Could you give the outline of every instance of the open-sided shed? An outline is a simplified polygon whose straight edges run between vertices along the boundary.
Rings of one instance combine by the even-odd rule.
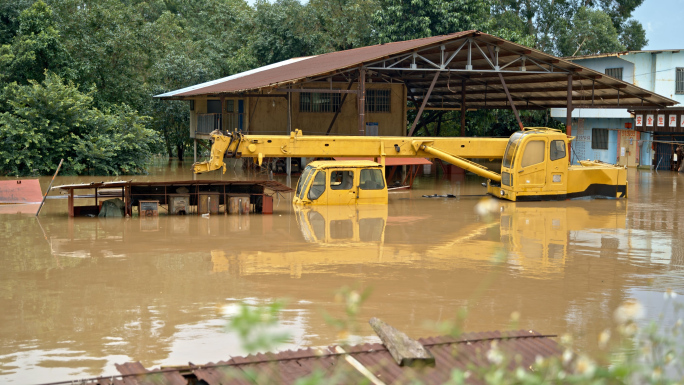
[[[327,133],[367,135],[367,117],[383,109],[383,97],[373,90],[381,86],[400,87],[404,90],[399,105],[412,100],[418,112],[407,133],[413,136],[424,109],[460,110],[463,124],[469,109],[512,109],[521,125],[517,110],[528,109],[567,108],[569,115],[574,108],[654,109],[674,105],[676,101],[571,62],[479,31],[465,31],[452,34],[371,46],[288,60],[209,82],[158,95],[162,99],[199,101],[215,99],[221,108],[213,127],[228,130],[235,128],[228,120],[227,101],[237,98],[249,99],[242,113],[245,124],[244,131],[265,133],[253,124],[271,104],[267,101],[260,108],[257,101],[264,98],[279,99],[284,108],[280,115],[275,110],[268,112],[271,118],[287,121],[286,128],[275,130],[283,134],[296,127],[308,133]],[[293,114],[304,113],[314,99],[321,101],[315,120],[303,120],[297,116],[293,126]],[[406,111],[390,106],[384,112],[401,117],[395,123],[401,136],[406,133]],[[344,108],[353,109],[355,113],[346,115],[343,122],[337,121]],[[334,127],[338,125],[355,126],[352,132]],[[293,102],[299,103],[299,109],[292,107]],[[573,131],[568,127],[569,136]]]

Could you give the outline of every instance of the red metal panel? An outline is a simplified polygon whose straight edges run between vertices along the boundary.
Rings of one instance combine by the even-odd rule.
[[[273,214],[273,198],[272,196],[264,195],[263,197],[262,214]]]
[[[38,179],[26,179],[24,180],[4,180],[0,181],[0,203],[40,203],[43,197]]]

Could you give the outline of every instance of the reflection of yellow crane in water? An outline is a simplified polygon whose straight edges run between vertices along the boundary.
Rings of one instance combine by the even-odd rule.
[[[591,214],[586,209],[579,207],[527,207],[504,203],[501,217],[500,226],[501,240],[508,252],[509,263],[519,266],[524,270],[539,270],[543,272],[557,270],[565,265],[571,232],[596,232],[603,229],[626,229],[626,210],[620,210],[603,214]]]
[[[289,272],[296,277],[304,271],[313,272],[326,266],[383,263],[420,262],[434,268],[490,263],[501,248],[508,253],[507,266],[520,269],[523,273],[535,275],[562,271],[565,265],[571,232],[624,228],[626,212],[592,215],[582,207],[524,207],[504,203],[500,220],[486,223],[474,223],[458,230],[459,235],[452,238],[439,237],[428,245],[418,245],[397,243],[389,244],[385,242],[386,231],[392,231],[392,225],[388,226],[387,207],[383,205],[312,207],[296,209],[297,221],[303,236],[312,247],[300,247],[293,251],[277,252],[243,252],[233,260],[241,264],[240,270],[242,274],[279,273]],[[215,271],[226,271],[228,260],[222,250],[211,251]]]

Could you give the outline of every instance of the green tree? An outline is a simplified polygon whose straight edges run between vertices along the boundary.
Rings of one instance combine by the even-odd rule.
[[[66,161],[63,170],[65,174],[84,174],[111,175],[137,173],[144,173],[146,163],[151,154],[151,147],[156,140],[156,133],[147,127],[147,118],[143,117],[126,105],[113,105],[110,109],[102,110],[94,108],[92,94],[83,94],[72,82],[64,83],[59,76],[46,72],[45,79],[40,83],[32,79],[28,85],[10,84],[2,91],[7,99],[8,110],[0,115],[0,175],[38,175],[53,173],[62,157]]]
[[[265,65],[297,57],[308,56],[316,53],[319,46],[321,33],[316,27],[316,23],[311,23],[311,20],[315,20],[315,15],[312,8],[301,3],[297,0],[277,0],[272,3],[266,0],[258,0],[255,4],[255,13],[252,27],[253,29],[251,40],[252,51],[258,65]]]
[[[638,21],[634,20],[630,20],[625,23],[622,29],[622,33],[620,35],[620,42],[625,46],[626,50],[632,51],[636,50],[640,50],[649,43],[646,37],[646,33],[642,25]]]
[[[52,5],[58,15],[64,43],[73,58],[72,68],[78,75],[75,79],[76,83],[88,88],[94,86],[97,90],[93,97],[98,107],[123,103],[138,107],[146,102],[144,83],[153,59],[149,53],[153,51],[149,44],[154,42],[150,35],[143,14],[129,3],[116,0],[53,0]]]
[[[185,30],[185,38],[195,42],[193,59],[205,62],[206,68],[211,70],[215,77],[221,77],[245,71],[260,65],[253,56],[252,48],[255,31],[268,26],[255,26],[253,22],[255,10],[247,4],[246,0],[209,0],[202,2],[187,0],[178,0],[176,5],[170,6],[169,12],[175,15],[179,15],[179,22]],[[179,47],[181,51],[187,52],[184,48]]]
[[[7,82],[17,82],[23,84],[27,84],[29,80],[42,80],[46,69],[64,76],[69,73],[70,57],[62,43],[51,9],[44,2],[39,0],[25,10],[20,13],[18,20],[18,29],[15,36],[11,40],[11,44],[6,44],[0,47],[0,80]]]
[[[189,112],[188,103],[184,101],[169,101],[156,99],[151,101],[148,108],[148,114],[153,117],[153,128],[160,133],[164,141],[166,151],[169,157],[173,157],[174,151],[179,160],[183,160],[185,151],[190,144],[189,127]],[[171,54],[156,63],[154,67],[153,85],[151,87],[151,95],[159,94],[191,85],[207,80],[207,71],[200,63],[184,55],[177,55]]]
[[[371,45],[375,43],[373,39],[373,15],[380,9],[378,0],[310,0],[307,6],[313,8],[317,23],[316,29],[321,33],[319,45],[317,49],[318,53],[338,51]]]
[[[0,46],[4,44],[9,44],[14,36],[15,36],[19,28],[19,16],[22,11],[30,7],[34,0],[0,0]]]
[[[618,38],[618,33],[611,21],[609,16],[605,12],[585,7],[581,7],[571,20],[567,28],[567,32],[559,39],[558,48],[562,56],[572,56],[604,53],[621,51],[625,50],[625,46],[621,44]]]
[[[379,0],[380,9],[374,14],[374,23],[377,42],[383,43],[428,37],[475,29],[482,30],[488,30],[490,5],[488,1],[470,0]]]

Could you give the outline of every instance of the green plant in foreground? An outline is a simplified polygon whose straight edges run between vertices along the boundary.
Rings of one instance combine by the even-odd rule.
[[[454,369],[447,384],[483,383],[494,385],[578,384],[684,384],[684,346],[682,339],[684,323],[681,317],[684,305],[675,301],[677,294],[669,290],[664,295],[667,299],[666,310],[671,311],[666,318],[676,320],[671,326],[665,327],[655,321],[641,325],[645,310],[637,300],[628,299],[614,312],[615,330],[605,329],[598,337],[599,347],[606,353],[590,355],[575,351],[572,346],[572,336],[563,335],[559,341],[564,350],[560,356],[545,358],[538,357],[535,363],[529,368],[521,367],[521,355],[505,350],[495,341],[482,353],[484,365],[471,365],[466,370]],[[277,325],[284,302],[280,300],[265,306],[252,306],[241,304],[239,313],[230,321],[229,328],[237,332],[245,348],[249,351],[267,351],[290,338],[284,333],[276,334],[267,332],[268,328]],[[369,296],[369,290],[360,291],[354,288],[344,287],[336,293],[336,301],[344,304],[346,318],[338,319],[324,314],[325,319],[344,336],[358,329],[356,322],[362,304]],[[355,378],[339,369],[331,373],[316,370],[309,375],[298,380],[297,385],[313,385],[345,382],[349,378]],[[468,314],[464,308],[459,310],[455,320],[431,324],[443,334],[458,336],[462,331],[462,324]],[[278,383],[277,379],[271,378],[265,379],[257,373],[232,373],[254,384]],[[512,324],[516,325],[521,314],[514,312],[511,317]],[[666,317],[665,310],[658,319],[661,323]],[[421,384],[414,380],[412,384]]]
[[[238,312],[229,322],[227,326],[229,330],[235,331],[238,335],[242,344],[243,349],[251,353],[260,351],[264,352],[273,349],[282,344],[288,341],[291,337],[288,333],[272,331],[279,324],[280,318],[280,314],[286,302],[280,298],[267,305],[261,306],[255,306],[242,303],[238,305]]]

